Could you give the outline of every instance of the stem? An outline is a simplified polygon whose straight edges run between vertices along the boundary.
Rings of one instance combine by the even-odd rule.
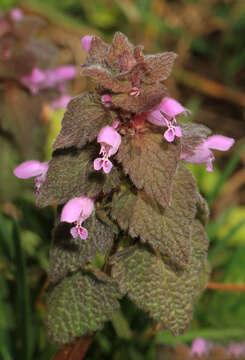
[[[78,339],[75,344],[70,344],[66,345],[63,349],[59,350],[54,357],[53,360],[83,360],[92,342],[95,335],[96,334],[93,334],[89,336],[84,336]]]
[[[207,289],[215,290],[228,291],[240,292],[244,292],[245,290],[245,284],[239,284],[225,283],[221,283],[209,282],[207,285]]]

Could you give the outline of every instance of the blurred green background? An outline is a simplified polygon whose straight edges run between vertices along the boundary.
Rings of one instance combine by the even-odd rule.
[[[45,24],[38,36],[55,44],[59,50],[57,64],[76,64],[78,71],[77,77],[70,86],[70,94],[77,95],[87,88],[87,80],[79,76],[79,65],[84,61],[86,55],[81,47],[80,38],[86,34],[97,34],[110,43],[115,31],[119,30],[126,34],[134,44],[144,44],[146,54],[171,50],[179,54],[173,73],[167,84],[170,94],[192,110],[190,121],[200,122],[210,127],[214,132],[236,138],[236,144],[229,152],[216,154],[216,164],[214,173],[207,173],[204,166],[189,166],[196,177],[200,190],[211,206],[211,220],[206,229],[210,240],[209,258],[212,268],[210,285],[202,296],[197,306],[190,330],[181,337],[175,338],[149,321],[147,316],[127,300],[123,300],[122,311],[96,335],[87,355],[87,359],[146,359],[153,360],[157,356],[156,344],[176,344],[180,342],[190,343],[197,337],[203,337],[212,341],[226,344],[232,341],[245,341],[245,140],[245,35],[245,0],[114,0],[95,0],[91,1],[75,0],[32,0],[28,2],[18,2],[11,0],[0,0],[0,11],[6,11],[13,7],[20,7],[25,14],[40,17]],[[0,125],[1,164],[0,168],[0,360],[20,359],[25,360],[51,359],[58,349],[48,343],[45,334],[45,294],[51,233],[55,212],[52,208],[40,209],[36,207],[32,181],[21,181],[12,175],[13,168],[22,161],[34,158],[42,161],[50,159],[51,145],[59,129],[63,111],[52,111],[48,104],[42,103],[41,115],[34,122],[22,101],[16,111],[11,113],[7,134]],[[234,285],[228,291],[217,289],[217,283]],[[6,96],[3,83],[0,78],[0,96]],[[244,284],[244,288],[238,291],[237,284]]]

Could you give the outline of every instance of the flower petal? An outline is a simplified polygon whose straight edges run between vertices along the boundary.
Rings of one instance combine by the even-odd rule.
[[[182,135],[182,130],[180,126],[175,126],[175,134],[177,137],[181,137]]]
[[[212,162],[214,161],[214,156],[213,158],[209,158],[206,163],[206,171],[211,172],[213,172],[213,166]]]
[[[63,207],[61,215],[61,222],[67,222],[72,223],[78,220],[82,212],[82,217],[83,221],[88,217],[90,216],[94,208],[94,204],[93,200],[87,197],[78,197],[80,198],[75,198],[68,201],[66,205]]]
[[[22,179],[26,179],[40,175],[46,172],[48,168],[48,163],[46,162],[40,162],[35,160],[31,160],[22,163],[17,167],[13,171],[15,176]]]
[[[50,105],[53,110],[59,109],[61,108],[66,109],[67,106],[70,101],[71,101],[72,97],[68,95],[61,95],[60,97],[52,102],[51,105]]]
[[[147,120],[155,125],[160,126],[166,126],[168,125],[168,121],[164,117],[159,110],[160,109],[156,109],[148,113]]]
[[[70,233],[75,240],[78,236],[79,236],[78,231],[76,227],[72,227],[70,230]]]
[[[80,227],[78,232],[80,237],[82,240],[86,240],[88,236],[88,230],[83,227]]]
[[[121,143],[121,137],[120,135],[113,127],[109,126],[105,126],[99,133],[97,139],[97,140],[99,143],[103,143],[108,145],[111,147],[108,154],[110,156],[114,155],[118,150],[119,147]]]
[[[230,149],[230,147],[234,144],[235,140],[232,138],[227,137],[220,135],[216,135],[209,137],[205,142],[205,143],[210,149],[214,149],[222,151],[226,151]]]
[[[14,8],[10,10],[10,14],[13,20],[18,21],[22,20],[23,18],[23,13],[21,9],[17,8]]]
[[[49,73],[51,74],[54,79],[55,77],[55,83],[60,83],[64,81],[73,79],[75,77],[76,73],[76,67],[71,65],[66,65],[68,66],[62,66],[51,70],[47,70],[47,78]]]
[[[164,134],[164,138],[169,142],[173,142],[175,137],[175,132],[173,128],[168,128],[168,130],[166,130]]]
[[[112,162],[109,160],[105,160],[103,165],[103,169],[106,174],[108,174],[111,170],[113,166]]]
[[[103,167],[103,159],[101,158],[96,158],[94,161],[94,169],[98,171],[99,170]]]
[[[198,338],[194,340],[191,346],[191,353],[200,356],[204,355],[208,352],[210,348],[210,344],[205,340],[201,338]]]
[[[159,110],[163,111],[166,114],[171,117],[173,117],[177,115],[185,112],[186,110],[181,104],[174,99],[169,97],[165,97],[161,102],[159,108]]]
[[[83,48],[86,52],[89,52],[91,45],[91,43],[93,36],[87,35],[85,36],[81,39],[81,43]]]

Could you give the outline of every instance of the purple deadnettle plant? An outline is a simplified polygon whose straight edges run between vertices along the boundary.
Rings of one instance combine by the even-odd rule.
[[[47,330],[51,341],[61,345],[69,343],[84,335],[97,331],[120,308],[120,299],[126,296],[155,321],[176,336],[184,332],[189,326],[195,304],[206,285],[209,271],[207,260],[208,241],[204,228],[208,218],[208,207],[198,190],[195,180],[183,162],[205,164],[210,172],[214,158],[213,150],[227,151],[234,144],[234,139],[219,135],[211,135],[211,131],[203,125],[183,122],[182,115],[188,116],[189,111],[169,95],[164,82],[170,75],[176,56],[172,51],[153,55],[145,55],[141,45],[135,46],[121,33],[117,31],[110,45],[95,36],[89,35],[82,38],[82,46],[87,54],[86,62],[82,67],[82,74],[95,83],[94,90],[77,96],[70,101],[62,122],[62,127],[53,145],[53,154],[46,172],[36,171],[33,161],[27,173],[23,163],[14,171],[18,177],[41,176],[42,181],[36,203],[41,206],[57,204],[57,217],[50,256],[49,280],[50,286],[47,295]],[[52,81],[37,69],[29,80],[37,89],[55,82],[57,86],[64,80],[64,71],[56,72]],[[105,264],[99,267],[95,260],[99,253]]]

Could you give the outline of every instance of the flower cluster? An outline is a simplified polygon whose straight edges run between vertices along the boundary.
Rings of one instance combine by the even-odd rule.
[[[57,50],[53,44],[36,39],[33,35],[35,33],[34,29],[42,26],[42,22],[37,18],[26,16],[20,8],[12,8],[1,17],[0,42],[0,60],[6,69],[6,76],[4,73],[3,77],[8,77],[16,79],[20,85],[29,90],[31,94],[35,95],[43,90],[52,89],[57,91],[50,97],[55,99],[50,101],[50,105],[52,109],[65,108],[71,98],[66,92],[66,83],[74,78],[76,74],[76,70],[75,66],[71,65],[62,66],[51,69],[45,67],[46,65],[40,61],[39,46],[42,45],[42,51],[46,51],[51,54],[45,54],[45,59],[52,63],[51,58],[56,56]]]
[[[71,80],[75,77],[76,71],[75,66],[64,66],[53,69],[42,70],[36,67],[32,69],[31,73],[20,77],[19,82],[24,86],[29,89],[32,94],[36,94],[40,91],[45,89],[56,88],[60,91],[60,97],[55,100],[51,103],[51,106],[54,110],[60,108],[65,108],[70,101],[72,96],[65,94],[66,90],[65,82]]]
[[[129,126],[137,129],[141,128],[145,120],[157,128],[163,128],[163,137],[168,143],[173,143],[176,137],[181,139],[184,135],[182,129],[181,121],[176,119],[181,115],[187,116],[190,112],[174,99],[168,96],[163,96],[160,102],[147,111],[134,115],[133,121],[128,122]],[[104,174],[109,174],[113,166],[109,158],[116,154],[121,144],[121,134],[127,125],[118,118],[111,126],[104,126],[99,132],[97,136],[97,141],[100,146],[100,156],[94,160],[93,165],[95,171],[103,170]],[[58,87],[63,93],[64,85],[64,81],[71,79],[75,76],[75,70],[73,66],[65,66],[50,70],[41,71],[38,67],[33,68],[31,73],[20,78],[22,85],[26,87],[34,94],[43,89]],[[186,151],[184,146],[182,149],[180,160],[196,164],[201,164],[206,163],[206,168],[208,172],[213,170],[212,163],[214,159],[213,149],[224,151],[228,150],[233,144],[235,140],[224,136],[217,135],[206,138],[202,137],[192,152]],[[62,211],[61,216],[61,221],[75,224],[70,231],[73,238],[79,237],[84,240],[88,237],[88,232],[81,224],[92,214],[94,207],[94,200],[87,197],[76,197],[67,202]],[[125,59],[119,56],[120,71],[125,70],[127,75],[126,80],[129,75],[133,85],[130,91],[130,96],[140,97],[141,93],[136,84],[140,85],[139,78],[144,82],[147,78],[147,61],[139,51],[133,51],[127,44],[128,48],[124,53]],[[22,163],[14,170],[14,174],[21,179],[26,179],[31,177],[35,177],[35,194],[38,195],[41,187],[45,181],[48,169],[48,163],[42,163],[33,160]],[[101,106],[109,110],[115,108],[115,103],[113,103],[113,99],[115,84],[111,81],[106,92],[101,95]],[[81,41],[83,49],[91,56],[90,52],[94,36],[86,35]],[[67,103],[70,99],[67,95],[63,94],[60,99],[53,102],[53,107],[56,108]],[[17,20],[21,17],[17,11],[13,11],[12,16]],[[100,74],[98,71],[98,76],[100,80]],[[148,126],[144,124],[143,128]]]

